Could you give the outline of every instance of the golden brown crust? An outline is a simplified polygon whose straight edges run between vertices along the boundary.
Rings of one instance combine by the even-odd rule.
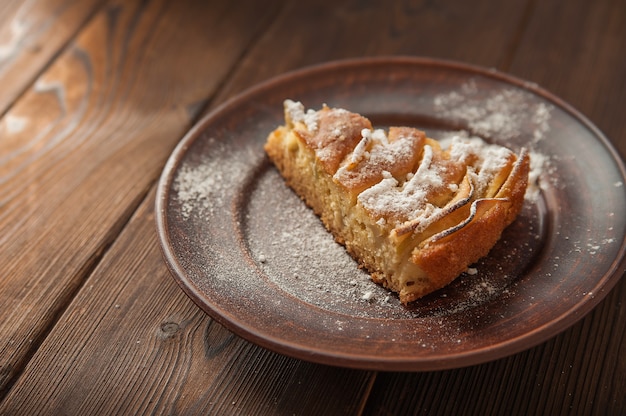
[[[388,134],[380,130],[373,130],[368,119],[345,110],[324,108],[317,112],[305,112],[301,104],[290,102],[286,104],[286,125],[278,128],[268,136],[265,150],[287,182],[320,217],[325,226],[359,263],[370,272],[372,280],[398,293],[401,302],[408,303],[447,285],[476,261],[487,254],[500,237],[502,232],[517,216],[523,203],[529,169],[529,155],[523,151],[519,156],[506,149],[475,140],[458,140],[445,150],[417,129],[405,127],[391,127]]]
[[[318,112],[318,124],[317,129],[313,132],[309,131],[305,126],[298,126],[293,130],[306,144],[309,148],[315,152],[319,162],[328,174],[333,175],[337,170],[339,165],[346,155],[352,151],[356,145],[361,139],[361,130],[372,128],[371,122],[367,119],[357,114],[340,109],[332,109],[325,107]]]
[[[507,200],[484,199],[475,202],[478,212],[475,219],[448,236],[435,241],[429,241],[414,250],[412,260],[423,269],[430,279],[430,283],[423,293],[414,293],[405,301],[409,302],[445,286],[451,282],[471,265],[486,255],[499,239],[505,226],[508,210],[512,204]]]
[[[364,149],[363,154],[357,159],[349,157],[334,175],[334,179],[350,192],[357,194],[382,180],[385,171],[397,178],[405,177],[408,173],[413,171],[420,158],[422,149],[426,139],[425,133],[417,129],[404,127],[390,127],[388,137],[388,144],[379,143],[372,139],[372,143]],[[359,142],[362,135],[359,131]],[[354,151],[354,146],[350,151]]]

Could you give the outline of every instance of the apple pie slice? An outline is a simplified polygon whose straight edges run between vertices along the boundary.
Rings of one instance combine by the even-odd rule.
[[[453,138],[445,148],[437,141],[427,137],[423,131],[409,127],[391,127],[386,131],[374,128],[367,118],[344,109],[324,107],[318,111],[306,110],[301,103],[287,100],[284,104],[285,124],[269,134],[265,147],[266,152],[288,184],[314,211],[333,235],[362,266],[369,271],[373,280],[398,294],[401,302],[406,304],[447,285],[480,258],[486,255],[499,239],[504,228],[516,218],[522,206],[528,181],[529,157],[525,149],[518,154],[502,146],[489,144],[478,138]]]

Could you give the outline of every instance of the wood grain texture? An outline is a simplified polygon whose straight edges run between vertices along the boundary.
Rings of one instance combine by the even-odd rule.
[[[364,413],[366,415],[418,415],[479,414],[483,415],[576,414],[620,415],[626,407],[624,379],[614,374],[624,374],[624,357],[626,353],[624,339],[626,335],[624,314],[619,314],[620,304],[626,294],[623,283],[607,297],[604,302],[578,324],[555,338],[537,347],[504,359],[481,365],[441,372],[413,373],[379,373]]]
[[[613,141],[623,157],[626,157],[626,119],[623,115],[626,104],[626,58],[626,30],[625,25],[626,3],[619,0],[604,0],[589,2],[578,0],[566,3],[556,0],[536,2],[535,9],[521,40],[518,51],[508,71],[543,86],[570,103],[588,117]]]
[[[356,414],[360,409],[375,377],[373,373],[317,365],[281,356],[241,340],[210,319],[191,302],[174,282],[163,263],[157,242],[152,207],[155,193],[150,193],[129,223],[30,362],[23,374],[0,406],[0,414],[187,414],[252,415],[297,414],[306,409],[314,414],[335,415]]]
[[[313,2],[288,2],[274,23],[244,57],[238,70],[220,94],[220,100],[266,79],[290,70],[327,61],[366,56],[397,55],[408,55],[457,60],[489,67],[499,67],[505,59],[522,23],[527,1],[521,0],[506,2],[481,1],[463,2],[455,0],[432,1],[368,1],[348,0],[344,1],[325,0]]]
[[[0,97],[0,131],[0,271],[0,414],[367,414],[622,414],[626,413],[626,283],[624,279],[592,313],[564,333],[528,351],[487,364],[449,371],[417,373],[375,373],[321,366],[280,356],[241,340],[205,316],[173,282],[161,258],[155,236],[152,211],[155,182],[170,151],[201,113],[258,82],[292,69],[328,60],[363,56],[405,54],[454,59],[507,71],[540,84],[583,110],[626,154],[624,107],[626,103],[624,2],[617,0],[581,1],[393,1],[324,0],[319,2],[231,2],[111,0],[87,21],[88,1],[39,0],[23,4],[56,4],[56,10],[39,16],[45,29],[27,36],[8,61],[0,59],[0,85],[5,86],[6,73],[24,72],[3,107]],[[9,44],[10,22],[24,6],[16,2],[0,2],[0,46]],[[81,21],[89,23],[68,43]]]
[[[102,0],[73,1],[69,0],[38,0],[34,1],[12,0],[0,2],[0,84],[3,88],[0,97],[0,115],[4,113],[19,95],[28,88],[36,77],[45,69],[51,58],[55,55],[69,42],[101,5]]]
[[[172,3],[165,1],[120,1],[107,4],[0,121],[0,206],[0,243],[2,247],[0,293],[0,334],[0,391],[6,389],[53,322],[75,293],[157,179],[168,155],[231,68],[273,12],[272,8],[250,1],[243,12],[233,5],[192,1]]]

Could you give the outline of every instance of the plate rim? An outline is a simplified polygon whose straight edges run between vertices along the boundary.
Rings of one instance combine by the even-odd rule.
[[[198,307],[230,331],[259,346],[291,357],[317,363],[365,370],[424,371],[451,369],[480,364],[509,356],[531,348],[563,332],[580,320],[598,305],[618,283],[626,270],[626,238],[623,239],[617,253],[606,273],[596,283],[599,292],[591,296],[584,296],[559,316],[519,336],[494,343],[487,346],[454,354],[432,355],[418,360],[405,357],[391,357],[368,354],[353,354],[307,346],[265,333],[237,319],[218,305],[205,303],[205,295],[187,275],[177,259],[172,246],[168,230],[167,207],[173,177],[187,150],[211,123],[222,114],[249,98],[294,79],[321,72],[353,67],[384,65],[405,65],[435,67],[455,70],[494,79],[528,91],[556,105],[569,114],[586,128],[609,154],[622,178],[626,181],[626,169],[622,157],[604,133],[583,114],[570,104],[537,84],[494,69],[456,61],[426,57],[402,56],[380,56],[374,57],[344,59],[324,62],[289,71],[270,78],[240,92],[211,110],[192,126],[175,147],[165,164],[158,182],[155,199],[155,222],[160,250],[171,275],[187,296],[191,298]],[[559,327],[557,331],[549,331],[554,327]]]

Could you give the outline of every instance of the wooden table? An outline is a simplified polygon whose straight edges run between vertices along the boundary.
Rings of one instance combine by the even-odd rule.
[[[626,280],[622,280],[591,313],[561,334],[529,350],[485,364],[444,371],[411,373],[363,371],[315,364],[276,354],[233,335],[202,312],[174,282],[161,256],[154,223],[155,186],[169,154],[193,124],[223,101],[266,79],[297,68],[336,59],[386,55],[426,56],[460,61],[506,72],[533,82],[560,96],[590,118],[610,139],[622,157],[626,154],[626,4],[621,0],[551,0],[396,2],[343,0],[309,2],[273,1],[7,0],[0,7],[0,414],[107,414],[368,414],[626,414]]]

